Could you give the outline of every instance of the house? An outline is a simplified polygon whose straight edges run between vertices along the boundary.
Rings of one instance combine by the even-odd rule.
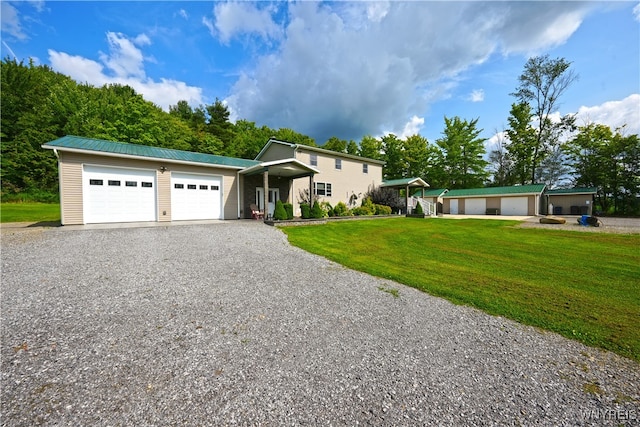
[[[443,213],[450,214],[485,215],[489,214],[515,216],[532,216],[541,213],[542,195],[545,189],[545,184],[534,184],[532,185],[524,185],[501,187],[490,187],[482,188],[449,190],[442,196],[443,202]]]
[[[542,212],[557,215],[591,215],[593,212],[593,205],[595,196],[597,192],[597,188],[593,187],[586,188],[582,187],[580,188],[558,189],[547,190],[545,194],[547,197],[546,205],[547,209]]]
[[[313,178],[313,184],[309,184],[308,179],[293,177],[286,200],[294,205],[294,212],[296,216],[300,216],[300,206],[301,192],[308,191],[313,187],[313,194],[334,206],[341,201],[347,203],[355,197],[358,201],[370,189],[382,185],[382,169],[385,162],[344,153],[340,153],[320,148],[281,141],[271,138],[256,157],[257,161],[267,162],[278,161],[278,159],[294,159],[317,170]],[[278,198],[277,193],[273,199]]]
[[[333,204],[339,201],[348,201],[350,194],[365,194],[370,187],[381,184],[383,162],[306,146],[270,139],[255,160],[251,160],[72,136],[66,136],[44,144],[41,148],[53,150],[58,159],[61,212],[62,225],[114,222],[163,221],[251,218],[250,204],[255,203],[262,209],[267,206],[269,215],[273,213],[276,199],[297,205],[299,191],[306,189]]]

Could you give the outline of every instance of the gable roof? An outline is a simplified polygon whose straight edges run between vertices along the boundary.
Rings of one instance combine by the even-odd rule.
[[[545,184],[533,184],[531,185],[524,185],[501,187],[490,187],[470,189],[449,190],[443,197],[447,198],[482,197],[491,196],[515,195],[526,194],[541,194],[546,186]]]
[[[255,159],[259,160],[269,148],[273,144],[279,144],[288,146],[292,148],[296,151],[300,150],[304,150],[316,152],[329,155],[335,157],[341,157],[360,161],[366,163],[378,164],[382,165],[386,163],[383,161],[364,157],[325,149],[317,147],[300,144],[297,144],[272,138],[271,137],[267,143],[258,154]]]
[[[405,186],[414,187],[429,187],[429,184],[425,182],[425,181],[418,177],[412,178],[404,178],[400,179],[388,180],[382,182],[381,187],[407,187]]]
[[[216,155],[149,146],[74,136],[69,135],[42,145],[42,148],[65,151],[140,159],[158,159],[169,162],[176,163],[194,164],[202,166],[212,166],[235,169],[242,169],[256,165],[258,161]]]
[[[545,194],[552,195],[558,195],[581,194],[597,194],[597,187],[577,187],[575,188],[561,189],[557,189],[547,190]]]

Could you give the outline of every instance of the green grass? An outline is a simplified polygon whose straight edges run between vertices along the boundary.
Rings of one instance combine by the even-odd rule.
[[[27,202],[23,203],[0,203],[0,222],[4,223],[13,222],[39,222],[43,221],[48,222],[60,221],[60,205],[57,203],[48,203]]]
[[[292,244],[340,263],[351,268],[408,285],[459,304],[470,305],[491,313],[550,330],[592,346],[597,346],[640,361],[640,235],[629,235],[521,228],[513,221],[392,218],[367,221],[338,222],[321,225],[282,228]]]

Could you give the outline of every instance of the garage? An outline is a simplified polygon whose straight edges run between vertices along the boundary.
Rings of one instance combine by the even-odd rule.
[[[465,200],[465,214],[472,215],[486,215],[486,198],[469,198]]]
[[[172,220],[189,220],[222,219],[222,178],[217,176],[172,172],[171,177],[171,214]]]
[[[120,168],[102,166],[84,165],[83,170],[83,213],[84,223],[136,222],[141,221],[156,221],[156,172],[152,170]]]
[[[524,216],[528,216],[528,197],[503,197],[501,200],[501,215]]]

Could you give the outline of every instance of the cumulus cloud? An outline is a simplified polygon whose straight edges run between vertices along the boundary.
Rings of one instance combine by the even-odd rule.
[[[205,18],[203,21],[214,37],[217,34],[223,43],[228,43],[233,37],[244,34],[256,34],[265,39],[277,38],[281,33],[281,29],[274,21],[271,14],[274,11],[270,8],[259,9],[253,4],[243,2],[233,3],[217,3],[214,9],[214,20],[213,22]]]
[[[146,77],[144,66],[145,59],[140,47],[151,44],[149,37],[143,34],[133,38],[129,38],[122,34],[109,32],[107,38],[110,53],[99,53],[100,62],[78,56],[70,55],[64,52],[59,52],[50,49],[48,52],[51,65],[54,70],[67,75],[79,82],[100,86],[107,84],[116,84],[129,85],[148,100],[166,110],[181,100],[185,100],[192,104],[202,104],[202,88],[190,86],[183,82],[164,78],[157,81]]]
[[[577,118],[578,125],[593,123],[597,123],[606,125],[613,129],[620,128],[627,134],[640,134],[640,94],[633,94],[619,101],[611,101],[595,106],[583,106],[578,109]]]
[[[178,11],[178,15],[185,19],[188,19],[189,17],[189,16],[185,9],[181,9]]]
[[[420,133],[420,131],[424,125],[425,120],[421,117],[414,115],[405,125],[402,131],[399,135],[400,139],[404,139],[410,136],[412,136]]]
[[[633,14],[636,20],[640,22],[640,3],[639,3],[634,7],[633,12]]]
[[[462,72],[486,61],[493,54],[530,53],[562,44],[578,27],[591,6],[587,3],[567,2],[460,2],[392,2],[377,4],[366,2],[331,3],[302,2],[288,4],[288,20],[277,49],[259,58],[255,66],[242,72],[227,98],[229,105],[239,116],[275,127],[290,127],[322,141],[332,135],[356,139],[366,134],[378,134],[390,128],[400,135],[410,117],[424,113],[429,104],[451,96]],[[273,33],[230,17],[261,15],[269,29],[274,20],[264,17],[265,11],[244,3],[217,4],[215,28],[223,41],[237,34],[252,31],[267,37]],[[232,9],[235,14],[221,13]]]
[[[472,91],[468,98],[469,101],[474,102],[480,102],[484,101],[484,90],[480,89],[477,89]]]

